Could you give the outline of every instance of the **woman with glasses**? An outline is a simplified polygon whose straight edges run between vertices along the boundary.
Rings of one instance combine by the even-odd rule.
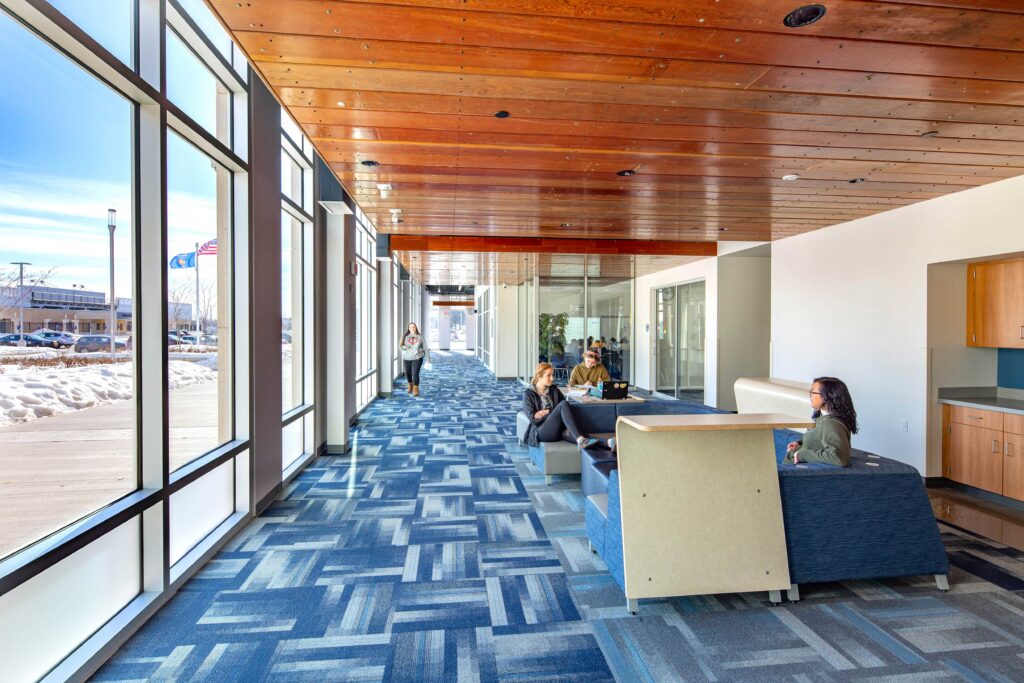
[[[846,467],[850,465],[851,436],[858,431],[856,412],[848,389],[844,382],[834,377],[819,377],[814,380],[810,392],[810,398],[815,426],[806,432],[801,439],[789,444],[785,464],[817,462]]]

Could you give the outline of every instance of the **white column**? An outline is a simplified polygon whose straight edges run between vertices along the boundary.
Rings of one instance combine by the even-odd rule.
[[[377,319],[379,344],[378,345],[379,393],[386,396],[391,394],[393,390],[394,371],[393,366],[393,357],[398,341],[397,336],[399,332],[393,329],[393,313],[394,307],[398,302],[394,301],[393,272],[390,261],[379,262],[378,272],[379,276],[378,285],[378,314]]]
[[[438,349],[446,351],[450,349],[450,326],[451,312],[450,307],[435,307],[438,312]]]

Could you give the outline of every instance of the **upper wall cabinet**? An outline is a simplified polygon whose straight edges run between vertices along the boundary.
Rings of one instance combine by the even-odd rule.
[[[967,346],[1009,348],[1024,348],[1024,259],[969,264],[967,272],[967,309],[966,342]]]

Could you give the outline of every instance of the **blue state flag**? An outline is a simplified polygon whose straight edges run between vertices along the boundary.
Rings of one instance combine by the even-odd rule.
[[[192,268],[196,267],[196,252],[180,253],[173,257],[170,262],[170,269],[176,269]]]

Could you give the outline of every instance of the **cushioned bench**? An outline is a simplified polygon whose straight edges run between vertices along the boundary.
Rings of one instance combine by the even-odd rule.
[[[907,464],[854,449],[850,468],[818,464],[782,464],[788,443],[800,437],[799,433],[780,429],[773,432],[791,587],[789,599],[799,600],[798,584],[934,574],[939,589],[948,590],[949,564],[923,483],[917,470]],[[622,532],[617,463],[587,451],[584,464],[586,528],[592,549],[601,555],[619,586],[625,589],[622,553]]]
[[[601,403],[597,402],[573,403],[574,416],[580,429],[592,437],[603,439],[614,436],[615,422],[619,416],[659,414],[688,414],[721,412],[709,407],[684,401],[662,400],[651,400],[632,403]],[[581,474],[581,457],[577,446],[567,434],[564,441],[542,443],[537,447],[530,447],[528,453],[535,466],[542,471],[549,485],[552,481],[552,475]],[[531,418],[521,411],[517,414],[517,436],[522,443]]]

